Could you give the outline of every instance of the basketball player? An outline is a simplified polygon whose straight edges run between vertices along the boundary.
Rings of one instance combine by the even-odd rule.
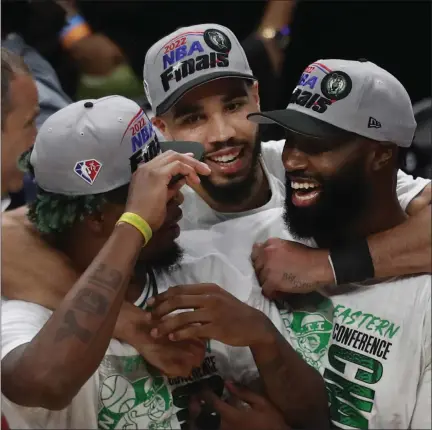
[[[181,204],[185,214],[179,225],[184,229],[208,228],[225,220],[257,214],[268,209],[283,206],[285,191],[285,175],[281,159],[284,141],[260,142],[256,124],[247,120],[247,115],[259,109],[258,84],[253,76],[240,43],[230,30],[216,24],[203,24],[177,30],[156,43],[147,53],[144,68],[145,91],[156,115],[154,122],[167,139],[197,141],[203,144],[205,149],[204,160],[212,170],[211,176],[202,179],[199,185],[184,188],[185,201]],[[8,251],[3,257],[7,267],[3,270],[4,294],[12,298],[28,299],[48,304],[58,291],[63,286],[62,295],[76,279],[77,274],[67,268],[60,255],[48,247],[33,234],[31,229],[24,227],[24,214],[17,212],[3,220],[3,249]],[[402,225],[370,237],[369,242],[376,277],[414,273],[430,272],[430,235],[424,233],[430,230],[430,211],[431,189],[429,181],[419,178],[414,180],[399,170],[396,190],[403,209],[411,216]],[[336,282],[329,260],[329,250],[304,249],[285,242],[285,262],[293,275],[285,280],[284,288],[298,291]],[[24,247],[33,255],[32,262],[18,257]],[[303,76],[303,85],[307,90],[313,83]],[[353,268],[347,267],[356,276],[364,275]],[[352,255],[347,260],[348,265],[357,259]],[[31,280],[32,290],[26,287]],[[352,251],[347,246],[346,255]],[[314,262],[312,271],[309,265]]]
[[[98,100],[77,102],[54,114],[42,126],[31,154],[29,167],[33,172],[39,188],[37,199],[30,207],[29,217],[41,235],[54,247],[65,254],[81,276],[53,312],[34,303],[13,300],[2,303],[2,391],[4,395],[3,409],[12,428],[123,428],[131,425],[140,428],[162,427],[179,428],[188,425],[188,401],[205,387],[222,396],[224,392],[224,379],[251,383],[259,378],[269,400],[261,399],[259,408],[235,412],[249,416],[249,422],[288,424],[295,426],[328,427],[326,392],[320,374],[305,363],[284,339],[282,320],[271,308],[267,313],[248,305],[252,283],[234,265],[219,265],[224,256],[201,260],[186,251],[183,264],[178,268],[181,250],[175,240],[179,234],[181,194],[176,193],[185,180],[191,182],[209,173],[209,167],[186,155],[167,152],[140,166],[136,165],[141,155],[158,153],[154,132],[137,104],[121,97],[113,96]],[[138,307],[145,307],[150,296],[183,282],[189,293],[206,299],[208,321],[200,335],[191,342],[174,342],[180,354],[185,347],[193,357],[201,357],[192,372],[181,377],[168,377],[160,373],[131,346],[111,339],[121,304],[125,301]],[[216,418],[213,414],[203,410],[197,417],[197,426],[208,428]],[[133,139],[139,133],[143,147],[134,153]],[[174,188],[168,184],[178,174],[185,176]],[[147,343],[173,342],[166,338],[152,339]],[[201,282],[219,280],[225,288]],[[136,169],[131,185],[131,167]],[[243,395],[231,387],[230,393]],[[207,341],[205,358],[203,343]]]
[[[291,341],[301,355],[322,373],[328,389],[332,422],[337,428],[406,429],[431,429],[431,280],[429,275],[388,277],[380,282],[354,283],[344,264],[344,246],[349,242],[360,258],[356,270],[369,272],[371,265],[366,237],[403,225],[408,217],[397,199],[396,186],[399,148],[410,147],[416,127],[409,96],[401,83],[388,72],[368,61],[322,60],[307,67],[308,79],[316,82],[313,95],[300,81],[286,110],[253,114],[249,117],[256,122],[273,121],[286,129],[286,142],[282,159],[286,170],[286,198],[282,218],[289,233],[309,246],[329,248],[335,269],[340,276],[338,288],[326,287],[320,289],[321,296],[312,295],[296,296],[298,300],[290,300],[291,307],[284,315]],[[274,239],[254,248],[253,255],[255,269],[267,295],[284,292],[284,278],[290,275],[278,254],[284,241]],[[325,110],[320,109],[320,98],[331,101]],[[317,109],[307,99],[311,97],[318,101]],[[253,232],[254,225],[244,227]]]

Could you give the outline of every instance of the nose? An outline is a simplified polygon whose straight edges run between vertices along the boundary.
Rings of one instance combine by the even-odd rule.
[[[289,172],[301,170],[306,170],[308,165],[308,159],[306,154],[296,148],[285,148],[283,152],[283,162],[285,169]]]
[[[234,137],[235,135],[235,130],[230,120],[226,118],[220,114],[214,114],[208,124],[209,127],[207,139],[209,143],[221,142],[225,142]]]

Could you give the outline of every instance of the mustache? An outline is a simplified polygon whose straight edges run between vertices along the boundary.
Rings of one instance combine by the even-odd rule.
[[[242,146],[249,146],[250,144],[247,140],[241,139],[237,139],[233,138],[226,141],[220,142],[216,142],[212,144],[212,150],[204,153],[205,156],[209,154],[211,154],[223,149],[228,148]]]
[[[326,182],[328,180],[327,179],[320,175],[314,175],[308,174],[302,171],[295,171],[289,172],[285,171],[285,177],[286,181],[290,183],[294,178],[297,179],[313,180],[322,184]]]

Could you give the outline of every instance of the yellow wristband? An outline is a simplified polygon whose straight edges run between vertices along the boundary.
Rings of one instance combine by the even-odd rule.
[[[117,222],[116,225],[123,222],[131,225],[141,232],[145,240],[144,246],[146,246],[150,240],[152,236],[152,230],[148,223],[144,219],[138,215],[134,213],[128,212],[124,212]]]

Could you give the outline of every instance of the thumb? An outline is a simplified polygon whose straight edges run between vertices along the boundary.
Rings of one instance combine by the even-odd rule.
[[[249,404],[253,408],[259,407],[264,405],[264,401],[263,397],[246,388],[227,381],[225,385],[229,392],[244,402]]]

